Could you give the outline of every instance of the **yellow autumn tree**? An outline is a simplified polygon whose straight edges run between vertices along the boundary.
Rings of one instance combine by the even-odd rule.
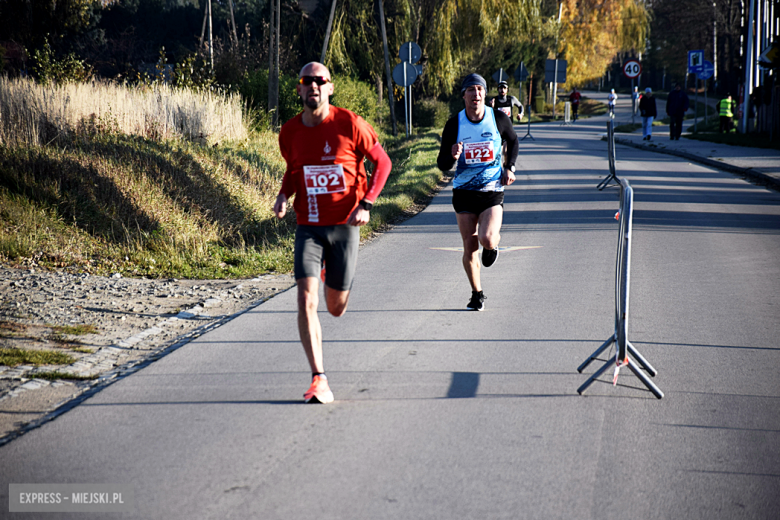
[[[567,72],[567,85],[580,85],[603,76],[610,65],[618,54],[624,52],[644,52],[651,18],[651,13],[643,0],[562,0],[563,8],[560,27],[559,50],[560,56],[568,61]]]

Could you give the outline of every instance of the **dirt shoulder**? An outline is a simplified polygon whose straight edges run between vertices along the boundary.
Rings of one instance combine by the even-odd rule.
[[[205,331],[293,286],[293,277],[289,275],[266,275],[250,280],[155,280],[92,276],[83,274],[2,267],[0,271],[0,347],[5,355],[25,357],[36,352],[64,354],[70,358],[61,363],[36,366],[31,363],[14,366],[0,365],[0,445],[44,421],[64,405],[140,365],[164,354],[168,349]]]

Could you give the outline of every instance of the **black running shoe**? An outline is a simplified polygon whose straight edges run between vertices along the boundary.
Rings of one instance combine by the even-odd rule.
[[[471,299],[467,305],[467,308],[471,310],[481,311],[484,310],[484,302],[486,297],[482,291],[476,292],[478,291],[472,291],[472,295]]]
[[[493,249],[483,249],[482,256],[481,258],[483,266],[487,268],[492,266],[498,258],[499,254],[499,248]]]

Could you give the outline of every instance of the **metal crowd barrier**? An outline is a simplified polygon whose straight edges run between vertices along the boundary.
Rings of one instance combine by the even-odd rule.
[[[615,159],[616,155],[615,153],[614,130],[614,119],[607,120],[607,132],[608,154],[609,171],[610,173],[597,187],[598,190],[602,190],[610,184],[610,182],[615,182],[615,184],[619,184],[620,180],[616,174]]]
[[[658,373],[628,340],[630,273],[633,203],[633,190],[627,180],[617,178],[614,169],[614,135],[611,131],[611,120],[608,124],[608,136],[611,178],[617,179],[620,189],[620,200],[619,211],[616,217],[619,222],[619,232],[616,262],[615,291],[615,333],[584,362],[577,369],[580,373],[605,350],[613,344],[616,344],[616,356],[614,362],[613,386],[617,384],[618,374],[621,367],[627,366],[659,400],[665,395],[648,377],[642,370],[654,377]],[[612,365],[613,361],[609,359],[577,390],[580,395]]]

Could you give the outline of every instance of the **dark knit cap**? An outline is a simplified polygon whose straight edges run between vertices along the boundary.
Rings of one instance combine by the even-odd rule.
[[[471,86],[478,85],[482,85],[483,89],[487,90],[486,82],[484,78],[478,74],[472,73],[465,77],[462,83],[461,89],[461,93],[464,93],[467,88]]]

